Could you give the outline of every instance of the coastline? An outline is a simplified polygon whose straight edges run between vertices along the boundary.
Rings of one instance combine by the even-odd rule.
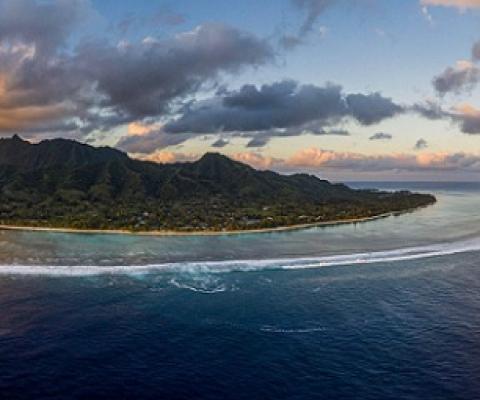
[[[316,227],[324,227],[369,222],[414,211],[425,206],[415,208],[401,211],[384,213],[367,217],[345,219],[292,225],[267,228],[221,231],[177,231],[173,230],[145,231],[133,231],[117,229],[86,229],[64,228],[39,227],[12,225],[0,224],[0,231],[15,231],[38,232],[66,233],[71,234],[92,234],[115,235],[157,236],[209,236],[232,235],[282,232],[306,229]]]

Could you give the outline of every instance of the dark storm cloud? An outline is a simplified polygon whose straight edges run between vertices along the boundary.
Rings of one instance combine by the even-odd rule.
[[[2,83],[2,95],[0,99],[0,131],[18,128],[25,132],[39,131],[41,126],[72,126],[71,121],[67,122],[63,120],[79,113],[82,104],[76,102],[75,95],[85,84],[84,79],[78,74],[65,49],[69,37],[73,30],[95,14],[91,8],[88,1],[78,0],[67,1],[63,0],[44,1],[24,0],[0,0],[0,83]]]
[[[348,136],[349,132],[342,129],[335,129],[331,127],[347,119],[352,119],[363,125],[371,125],[404,112],[404,108],[378,93],[366,94],[344,94],[340,85],[328,84],[324,86],[302,85],[290,79],[259,87],[252,85],[245,85],[236,91],[219,91],[215,97],[188,104],[178,118],[170,121],[162,128],[162,134],[176,135],[181,134],[191,137],[201,134],[216,133],[248,139],[246,146],[252,148],[264,147],[273,137],[291,137],[307,134]],[[150,148],[150,152],[156,149]]]
[[[161,118],[170,112],[172,104],[208,85],[213,86],[223,74],[234,73],[247,66],[258,66],[272,60],[274,53],[268,42],[249,33],[220,24],[205,24],[187,32],[179,33],[168,39],[146,38],[142,41],[133,43],[121,42],[115,45],[94,39],[77,46],[66,46],[76,26],[86,21],[93,13],[87,0],[61,0],[45,1],[23,0],[0,0],[0,82],[2,93],[0,100],[0,133],[15,130],[26,133],[38,130],[35,126],[65,126],[69,133],[72,126],[77,126],[78,137],[96,130],[110,130],[120,125],[147,117]],[[174,18],[173,14],[162,12],[157,18]]]
[[[192,31],[179,34],[168,40],[157,40],[149,37],[139,44],[121,44],[117,46],[97,42],[84,44],[79,48],[76,60],[91,80],[96,83],[98,91],[105,96],[102,106],[111,107],[118,111],[128,113],[133,119],[159,115],[167,111],[172,100],[195,92],[207,81],[216,78],[221,72],[235,72],[245,65],[256,66],[273,59],[273,53],[268,43],[248,33],[220,24],[205,24]]]
[[[75,25],[92,13],[88,0],[55,0],[47,2],[43,2],[32,0],[0,0],[0,39],[18,40],[37,45],[37,50],[43,53],[53,51],[59,46],[64,44],[70,33]]]
[[[300,85],[296,82],[287,80],[274,83],[270,85],[264,85],[259,88],[253,85],[244,85],[240,90],[197,103],[192,106],[179,118],[167,124],[164,131],[172,133],[185,132],[195,133],[224,132],[240,131],[245,132],[253,132],[277,130],[282,129],[288,130],[293,128],[297,135],[306,130],[325,135],[324,127],[331,125],[347,117],[351,117],[364,125],[369,125],[391,117],[403,111],[402,107],[377,93],[365,95],[361,94],[343,95],[341,86],[329,84],[322,87],[313,85]]]

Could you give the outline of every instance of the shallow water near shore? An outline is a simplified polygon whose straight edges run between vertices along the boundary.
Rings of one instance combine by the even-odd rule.
[[[9,399],[157,398],[242,399],[247,398],[280,399],[336,398],[341,399],[471,399],[480,397],[480,262],[480,184],[417,183],[356,184],[391,189],[409,189],[433,193],[438,197],[438,204],[404,215],[363,223],[294,231],[230,236],[156,237],[0,231],[0,396]]]

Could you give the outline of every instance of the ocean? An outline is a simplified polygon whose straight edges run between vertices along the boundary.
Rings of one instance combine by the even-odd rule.
[[[396,399],[480,399],[480,183],[355,183],[357,187],[416,190],[436,194],[438,204],[411,213],[369,222],[284,232],[212,236],[164,237],[0,231],[0,399]]]

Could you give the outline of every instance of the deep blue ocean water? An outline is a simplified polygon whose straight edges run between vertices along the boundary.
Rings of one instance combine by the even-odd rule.
[[[208,237],[151,237],[13,232],[0,232],[0,399],[397,399],[480,399],[480,188],[480,184],[392,184],[382,183],[375,186],[394,189],[405,188],[435,193],[439,204],[408,214],[367,223],[289,232]]]

